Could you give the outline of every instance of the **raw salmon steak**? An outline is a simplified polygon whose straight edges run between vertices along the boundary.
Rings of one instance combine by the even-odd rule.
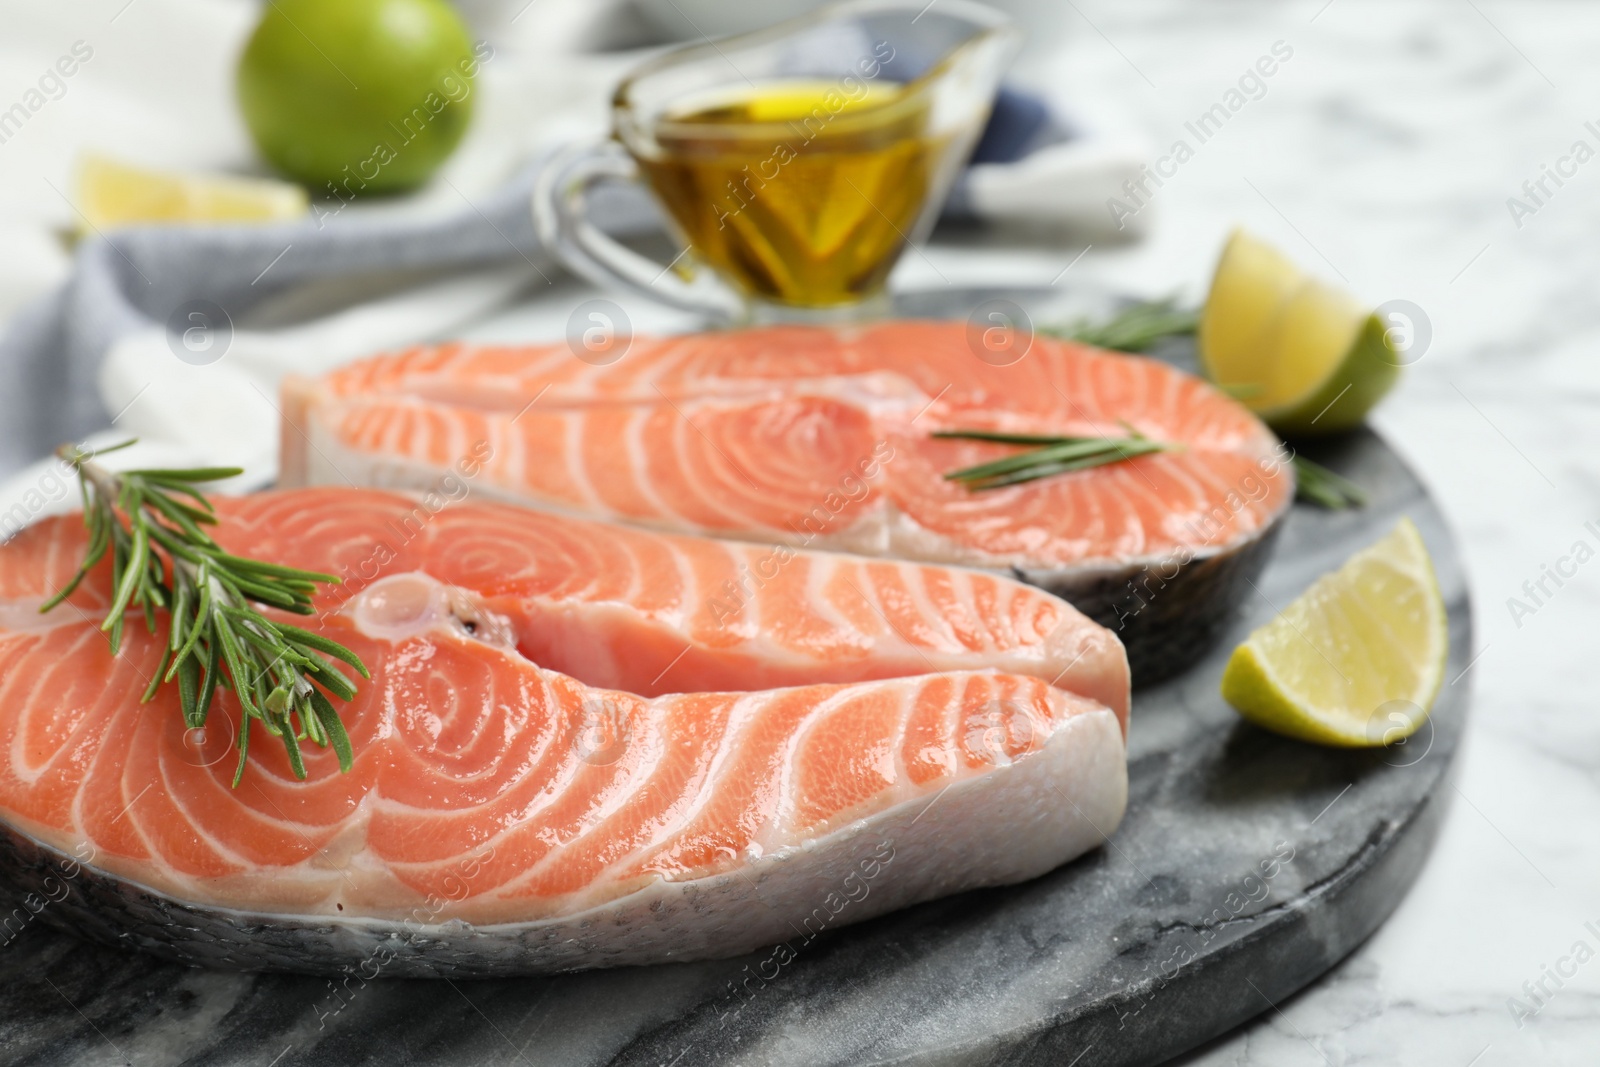
[[[657,529],[990,568],[1059,593],[1123,638],[1138,681],[1154,680],[1187,665],[1203,651],[1259,572],[1293,496],[1293,480],[1276,437],[1246,409],[1199,379],[1163,363],[1038,336],[1016,362],[998,366],[962,323],[896,322],[855,329],[783,327],[636,340],[613,362],[578,358],[565,345],[537,348],[430,346],[359,362],[316,380],[291,379],[285,386],[282,482],[424,488],[477,447],[487,454],[479,487],[502,498],[556,513],[601,518]],[[943,475],[1015,451],[1015,446],[932,437],[936,430],[974,429],[1050,435],[1125,436],[1131,427],[1172,450],[998,489],[974,491]]]
[[[117,657],[96,626],[111,600],[104,564],[65,604],[42,616],[37,607],[69,578],[86,545],[78,516],[44,520],[0,549],[0,872],[13,890],[52,901],[40,916],[78,933],[206,965],[414,976],[518,974],[737,954],[957,891],[1030,879],[1100,844],[1123,815],[1129,670],[1116,637],[1049,593],[980,571],[671,535],[464,500],[469,481],[417,498],[367,490],[310,489],[219,500],[218,541],[231,552],[345,577],[321,594],[311,626],[351,647],[373,672],[342,712],[356,756],[347,774],[330,751],[308,746],[304,782],[257,721],[242,784],[233,789],[238,703],[221,691],[204,731],[185,730],[172,686],[140,705],[160,641],[132,619]]]

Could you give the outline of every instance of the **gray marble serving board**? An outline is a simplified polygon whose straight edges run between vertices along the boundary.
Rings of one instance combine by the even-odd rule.
[[[81,943],[34,920],[0,944],[0,1063],[252,1064],[269,1067],[321,1064],[857,1064],[1152,1064],[1185,1051],[1272,1006],[1330,968],[1382,922],[1414,880],[1442,820],[1451,765],[1467,714],[1467,683],[1450,684],[1466,668],[1471,626],[1467,592],[1452,536],[1424,488],[1380,438],[1362,432],[1307,452],[1367,487],[1373,498],[1365,510],[1333,513],[1296,506],[1259,591],[1218,646],[1189,673],[1137,693],[1130,737],[1130,799],[1127,819],[1105,847],[1032,883],[946,899],[824,935],[781,968],[764,952],[733,960],[486,982],[346,981],[192,970]],[[1288,741],[1243,723],[1218,696],[1218,680],[1232,645],[1351,552],[1386,532],[1402,514],[1416,521],[1433,554],[1449,611],[1452,639],[1445,685],[1428,724],[1406,744],[1381,751],[1336,751]]]

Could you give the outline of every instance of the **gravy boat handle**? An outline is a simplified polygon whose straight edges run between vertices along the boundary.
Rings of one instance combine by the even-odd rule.
[[[602,231],[590,218],[590,191],[606,181],[645,185],[636,163],[621,144],[609,138],[573,144],[560,151],[540,173],[532,195],[532,210],[538,234],[548,249],[577,274],[604,288],[618,288],[679,309],[700,314],[714,321],[731,322],[743,319],[747,313],[747,301],[705,270],[679,273],[678,266],[688,249],[667,265],[635,252]]]

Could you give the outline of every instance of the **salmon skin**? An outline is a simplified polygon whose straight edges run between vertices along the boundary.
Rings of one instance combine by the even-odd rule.
[[[256,722],[243,782],[232,789],[239,705],[221,691],[204,731],[185,730],[172,686],[139,704],[160,641],[132,619],[117,657],[96,626],[111,600],[108,567],[99,566],[65,604],[42,616],[36,608],[72,574],[86,541],[76,515],[43,521],[0,548],[0,875],[46,922],[98,939],[209,966],[371,976],[495,976],[733,955],[965,889],[1028,880],[1096,846],[1119,824],[1126,798],[1127,663],[1116,637],[1049,593],[980,571],[794,550],[734,607],[741,573],[774,551],[769,547],[655,533],[517,508],[359,490],[308,489],[218,500],[217,540],[230,552],[345,576],[346,585],[323,590],[310,626],[349,646],[373,672],[343,712],[356,758],[343,774],[332,751],[306,746],[304,782]]]
[[[1252,413],[1208,384],[1165,363],[1038,336],[1022,358],[1001,367],[978,357],[963,323],[894,322],[861,328],[778,327],[633,341],[623,357],[605,366],[578,359],[565,347],[429,346],[359,362],[316,380],[292,379],[284,386],[281,483],[426,488],[477,447],[486,454],[478,490],[537,508],[667,530],[994,569],[1059,594],[1120,635],[1140,684],[1165,677],[1192,663],[1210,644],[1264,565],[1295,489],[1279,441]],[[972,429],[1048,435],[1125,436],[1131,428],[1174,449],[1004,488],[973,492],[943,474],[1011,453],[1014,446],[932,437],[939,430]]]

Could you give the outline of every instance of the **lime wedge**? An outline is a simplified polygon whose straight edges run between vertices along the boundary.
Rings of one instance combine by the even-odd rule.
[[[1198,326],[1198,345],[1207,375],[1217,384],[1264,386],[1262,353],[1267,333],[1279,309],[1305,279],[1302,273],[1294,264],[1275,249],[1236,229],[1224,246]]]
[[[1281,432],[1300,436],[1341,431],[1357,425],[1396,382],[1401,362],[1381,320],[1347,294],[1306,275],[1274,249],[1242,231],[1235,231],[1224,248],[1203,313],[1198,334],[1199,353],[1206,375]]]
[[[1338,746],[1363,747],[1391,744],[1411,735],[1425,720],[1439,690],[1448,648],[1448,626],[1432,563],[1421,537],[1409,519],[1402,519],[1392,532],[1316,582],[1274,620],[1256,630],[1233,653],[1222,676],[1221,694],[1246,718],[1260,726],[1297,739]]]
[[[308,211],[307,195],[301,187],[278,181],[207,175],[176,174],[139,168],[98,156],[87,156],[80,162],[77,178],[78,208],[86,222],[84,228],[102,229],[131,224],[217,222],[242,223],[281,221],[301,217]]]

